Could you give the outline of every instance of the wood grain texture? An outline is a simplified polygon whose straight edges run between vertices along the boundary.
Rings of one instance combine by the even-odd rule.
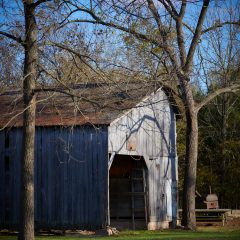
[[[135,155],[144,157],[148,170],[148,175],[149,209],[148,209],[150,218],[159,221],[171,221],[176,219],[177,213],[177,198],[175,197],[177,193],[177,165],[176,142],[176,122],[174,112],[164,91],[160,89],[155,93],[150,96],[137,105],[137,106],[121,116],[110,124],[109,129],[109,152],[115,152],[120,155]],[[129,140],[134,139],[135,143],[134,148],[130,150],[129,147]]]
[[[72,229],[76,228],[89,229],[95,229],[100,228],[105,225],[106,216],[107,174],[108,168],[107,127],[103,127],[99,129],[89,126],[84,127],[66,128],[53,127],[45,128],[40,127],[36,129],[35,145],[36,143],[35,158],[35,219],[36,227],[48,229],[52,228],[63,229]],[[18,229],[19,224],[20,196],[20,172],[22,129],[18,128],[14,128],[10,130],[10,159],[11,163],[9,171],[9,187],[10,195],[5,195],[6,185],[5,181],[7,172],[4,169],[4,158],[7,152],[4,147],[5,137],[4,131],[0,132],[0,182],[1,180],[0,189],[0,205],[0,228]],[[6,202],[9,198],[9,211],[6,207]]]

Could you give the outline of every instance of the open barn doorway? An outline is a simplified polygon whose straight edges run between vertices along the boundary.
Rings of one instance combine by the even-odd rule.
[[[116,227],[120,229],[146,229],[148,220],[148,208],[147,195],[148,191],[147,180],[147,168],[143,156],[122,155],[116,154],[110,169],[109,176],[109,187],[110,207],[110,211],[111,225]]]

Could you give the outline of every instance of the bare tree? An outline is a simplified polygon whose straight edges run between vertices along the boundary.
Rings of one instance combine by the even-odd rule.
[[[0,34],[20,44],[24,49],[24,61],[23,84],[23,89],[24,109],[27,109],[24,111],[23,130],[23,151],[21,167],[21,219],[20,223],[21,223],[19,238],[20,240],[28,239],[26,240],[34,239],[34,151],[35,129],[35,116],[36,102],[35,87],[37,75],[38,49],[38,33],[35,12],[36,8],[41,4],[48,1],[46,0],[39,0],[35,2],[32,0],[22,0],[24,15],[25,34],[23,39],[19,36],[14,35],[10,32],[6,31],[4,27]]]
[[[216,8],[218,6],[210,4],[210,0],[196,1],[189,1],[185,0],[179,1],[164,0],[130,1],[76,1],[64,1],[67,7],[66,17],[60,24],[65,25],[72,23],[85,23],[99,25],[125,32],[126,33],[145,43],[149,43],[154,47],[160,48],[168,59],[168,63],[167,67],[169,72],[174,75],[177,80],[179,88],[179,95],[184,105],[186,121],[186,145],[184,186],[183,195],[183,213],[182,224],[187,228],[192,229],[196,229],[195,210],[195,194],[198,145],[198,111],[217,96],[224,93],[234,92],[240,89],[240,84],[237,83],[230,86],[225,86],[210,93],[201,102],[197,102],[194,98],[193,83],[193,72],[196,54],[203,35],[209,32],[223,27],[230,24],[240,25],[239,19],[231,19],[222,21],[218,19],[213,19],[210,26],[205,25],[208,10]],[[153,27],[150,33],[144,26],[138,27],[142,21],[150,22]],[[188,20],[191,16],[191,11],[194,16],[190,21]],[[176,93],[176,89],[172,90]]]
[[[22,63],[20,60],[20,66],[23,66],[23,73],[20,72],[18,82],[16,86],[21,86],[23,90],[23,99],[24,105],[22,111],[11,118],[3,128],[8,126],[11,121],[23,113],[23,134],[22,151],[21,174],[21,203],[19,227],[19,239],[23,240],[26,239],[30,240],[34,238],[34,165],[35,133],[36,101],[36,96],[39,91],[45,91],[50,93],[58,91],[56,86],[60,86],[66,90],[58,90],[74,98],[79,98],[93,104],[98,104],[93,101],[86,99],[81,95],[74,94],[71,88],[72,84],[82,82],[84,77],[92,77],[91,74],[96,76],[97,70],[91,66],[91,62],[96,63],[87,50],[84,45],[83,37],[76,29],[65,30],[58,28],[57,21],[61,22],[61,1],[56,2],[48,0],[24,0],[22,1],[4,1],[0,9],[5,15],[6,18],[1,22],[0,27],[1,44],[8,43],[9,49],[20,50],[16,57],[19,60],[23,58]],[[2,54],[6,61],[9,57],[4,48],[2,48]],[[7,87],[12,87],[12,84],[8,82],[8,79],[4,79]],[[16,69],[10,68],[8,72],[13,73]],[[7,66],[5,65],[0,69],[5,71]],[[60,51],[65,51],[63,55]]]

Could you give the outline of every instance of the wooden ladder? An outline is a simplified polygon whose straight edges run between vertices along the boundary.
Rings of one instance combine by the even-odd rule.
[[[147,211],[147,189],[145,172],[144,168],[133,168],[133,170],[131,176],[131,196],[132,222],[132,226],[134,231],[135,229],[135,217],[136,213],[140,212],[144,212],[145,219],[146,225],[147,227],[147,218],[148,220]],[[136,208],[135,204],[136,200],[136,195],[139,199],[139,196],[143,196],[144,205],[144,209],[140,208]],[[134,187],[136,182],[142,182],[142,185],[143,191],[136,191],[135,187]]]

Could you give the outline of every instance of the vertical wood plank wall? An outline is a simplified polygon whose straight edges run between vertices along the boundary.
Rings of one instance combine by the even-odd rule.
[[[157,222],[172,221],[176,221],[177,213],[177,166],[176,143],[176,124],[175,115],[166,95],[162,90],[158,90],[155,94],[146,99],[125,114],[114,121],[113,121],[109,127],[109,152],[116,152],[116,154],[133,155],[139,155],[144,157],[148,168],[149,202],[149,212],[150,220],[153,219]],[[132,151],[129,151],[128,146],[128,140],[134,137],[135,138],[136,146],[136,150]]]
[[[37,228],[75,229],[95,229],[100,228],[105,225],[106,217],[107,194],[108,154],[107,143],[108,145],[108,136],[107,127],[103,127],[98,130],[90,126],[85,127],[63,128],[58,127],[36,128],[35,171],[35,219]],[[21,128],[14,128],[8,131],[0,131],[0,228],[17,229],[19,221],[20,179],[21,146],[22,142],[22,132]],[[6,135],[9,135],[9,147],[8,145]]]

